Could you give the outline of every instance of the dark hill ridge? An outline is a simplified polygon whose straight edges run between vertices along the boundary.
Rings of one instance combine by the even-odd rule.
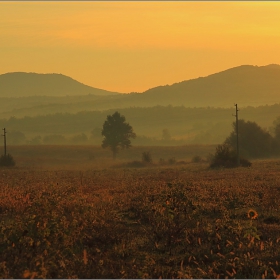
[[[0,97],[15,97],[38,96],[50,96],[83,95],[93,94],[94,95],[113,95],[118,94],[115,92],[111,92],[104,90],[91,87],[83,84],[67,76],[60,74],[43,74],[33,73],[17,72],[13,72],[0,75]]]
[[[280,103],[280,65],[272,64],[271,65],[258,67],[258,66],[245,65],[233,68],[204,77],[185,81],[168,86],[155,87],[144,92],[143,95],[149,96],[151,102],[154,100],[164,100],[166,104],[179,105],[183,105],[192,107],[197,106],[230,106],[234,103],[241,103],[244,105],[250,105],[255,106],[254,102],[259,104],[256,105]]]

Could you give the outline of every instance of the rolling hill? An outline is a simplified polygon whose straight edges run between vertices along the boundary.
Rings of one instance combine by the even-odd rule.
[[[17,72],[13,72],[0,75],[0,97],[16,97],[39,96],[60,96],[87,95],[89,94],[105,96],[106,95],[114,95],[118,93],[95,88],[85,85],[67,76],[60,74],[43,74],[33,73]]]
[[[204,77],[185,81],[168,86],[161,86],[150,89],[146,91],[142,94],[142,99],[146,99],[146,101],[153,104],[161,101],[161,105],[183,105],[189,107],[205,107],[209,106],[220,107],[228,107],[235,103],[238,103],[244,106],[253,106],[280,103],[280,65],[272,64],[272,65],[257,67],[259,66],[243,65]]]

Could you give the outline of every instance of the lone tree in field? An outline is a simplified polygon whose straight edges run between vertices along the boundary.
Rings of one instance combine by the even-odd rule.
[[[130,138],[135,138],[136,134],[133,132],[133,128],[126,122],[125,117],[118,112],[116,112],[112,115],[108,115],[106,120],[103,125],[102,133],[101,133],[104,138],[102,142],[102,148],[105,148],[110,147],[110,148],[113,153],[113,158],[115,159],[118,152],[121,147],[122,149],[131,147],[131,143]]]

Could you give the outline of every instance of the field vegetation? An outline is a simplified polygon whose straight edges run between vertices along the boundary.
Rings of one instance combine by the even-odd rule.
[[[215,146],[149,147],[133,147],[128,151],[123,151],[114,162],[110,152],[99,147],[79,146],[62,146],[15,146],[8,148],[17,163],[15,167],[0,168],[0,278],[7,278],[255,278],[280,278],[279,258],[280,252],[280,179],[279,175],[280,159],[252,160],[252,166],[229,169],[210,169],[207,156],[215,151]],[[128,166],[135,160],[145,163],[145,157],[152,158],[139,168]]]

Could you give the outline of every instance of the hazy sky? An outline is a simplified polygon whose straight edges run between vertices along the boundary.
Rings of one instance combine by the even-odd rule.
[[[100,2],[96,1],[84,2],[51,2],[47,1],[43,2],[8,2],[0,2],[0,74],[11,72],[61,73],[93,87],[120,92],[141,92],[156,86],[170,84],[211,74],[237,66],[247,64],[261,66],[271,64],[280,64],[280,2],[207,2],[141,1],[129,2]]]

